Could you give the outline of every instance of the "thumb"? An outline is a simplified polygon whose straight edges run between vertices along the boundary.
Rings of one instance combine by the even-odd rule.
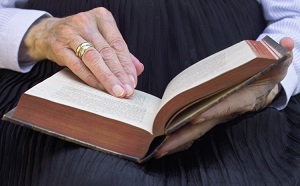
[[[280,44],[285,48],[290,51],[292,51],[294,47],[294,42],[291,38],[287,37],[284,37],[286,38],[282,38],[280,41]]]

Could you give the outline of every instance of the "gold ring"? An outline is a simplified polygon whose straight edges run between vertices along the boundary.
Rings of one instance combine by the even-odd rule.
[[[89,42],[84,42],[77,47],[75,52],[76,56],[80,58],[81,59],[85,52],[90,48],[94,48],[93,44]]]

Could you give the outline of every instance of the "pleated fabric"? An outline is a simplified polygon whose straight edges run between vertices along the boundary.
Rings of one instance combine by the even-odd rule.
[[[231,121],[216,127],[202,137],[195,141],[192,147],[185,151],[156,160],[152,160],[141,165],[126,160],[84,147],[22,127],[4,121],[0,121],[0,185],[136,185],[300,185],[300,95],[292,97],[287,107],[282,112],[272,108],[266,108],[259,112],[245,114]],[[63,17],[93,8],[102,6],[111,11],[124,38],[130,50],[145,66],[145,70],[139,78],[138,89],[142,90],[161,97],[168,82],[177,74],[184,69],[207,56],[244,39],[255,39],[262,32],[266,25],[259,4],[254,0],[124,0],[30,0],[25,8],[45,10],[58,17]],[[0,114],[2,115],[15,107],[21,94],[29,88],[63,68],[50,61],[43,61],[38,63],[29,73],[23,74],[7,70],[0,70]]]

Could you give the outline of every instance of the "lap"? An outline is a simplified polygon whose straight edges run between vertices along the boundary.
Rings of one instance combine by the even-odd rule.
[[[260,112],[245,114],[229,122],[216,127],[200,139],[196,140],[191,148],[185,151],[156,160],[151,160],[141,165],[113,156],[87,148],[19,126],[1,121],[0,126],[0,165],[0,178],[3,185],[134,185],[222,185],[226,184],[247,185],[263,184],[274,185],[295,185],[299,182],[300,172],[300,94],[293,97],[285,110],[279,111],[268,107]],[[16,104],[20,95],[27,89],[60,69],[61,68],[47,62],[43,66],[44,71],[37,67],[27,74],[23,74],[1,70],[0,93],[0,111],[1,115],[13,108]]]

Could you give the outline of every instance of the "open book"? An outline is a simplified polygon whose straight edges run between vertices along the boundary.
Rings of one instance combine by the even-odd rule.
[[[245,40],[210,56],[189,67],[176,76],[168,85],[161,99],[146,93],[136,90],[130,99],[123,99],[114,97],[105,92],[90,87],[84,83],[69,70],[65,69],[59,72],[25,92],[21,97],[17,107],[2,117],[6,120],[35,129],[42,132],[109,153],[115,154],[139,162],[145,161],[152,157],[156,150],[161,146],[168,135],[187,124],[196,116],[204,112],[224,99],[255,80],[271,69],[273,65],[280,63],[291,57],[290,53],[268,36],[260,41]]]

